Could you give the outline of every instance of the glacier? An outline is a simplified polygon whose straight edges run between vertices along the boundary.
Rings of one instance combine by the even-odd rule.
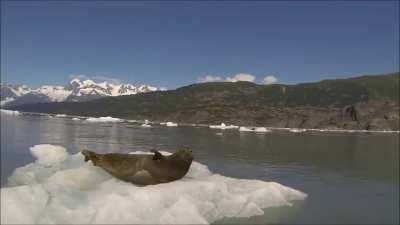
[[[291,206],[293,201],[306,199],[307,195],[300,191],[287,187],[275,182],[267,182],[259,180],[236,179],[213,173],[204,165],[194,161],[188,173],[182,180],[157,185],[139,186],[124,182],[114,178],[100,168],[94,166],[90,162],[85,162],[82,153],[70,154],[61,146],[43,144],[33,146],[30,150],[36,161],[16,169],[8,180],[8,186],[1,189],[1,224],[8,224],[136,224],[208,224],[225,217],[247,217],[264,214],[263,208],[282,206]],[[132,154],[143,154],[143,152],[133,152]],[[166,151],[162,154],[171,154]]]

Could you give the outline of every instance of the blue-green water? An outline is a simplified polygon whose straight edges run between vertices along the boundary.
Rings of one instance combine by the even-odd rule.
[[[314,224],[399,224],[399,134],[337,134],[315,133],[296,134],[280,132],[274,132],[265,134],[241,133],[236,130],[221,131],[198,127],[163,127],[143,128],[129,123],[89,123],[63,118],[52,118],[41,116],[11,116],[1,114],[1,180],[2,186],[6,185],[7,178],[16,167],[22,166],[34,160],[29,153],[29,146],[46,143],[65,146],[72,154],[85,148],[101,152],[125,152],[155,149],[173,151],[181,146],[187,146],[193,149],[196,160],[206,165],[214,172],[231,177],[272,181],[300,190],[308,194],[308,198],[304,201],[295,203],[292,207],[265,208],[265,215],[248,218],[224,219],[216,223],[256,224],[255,223]]]

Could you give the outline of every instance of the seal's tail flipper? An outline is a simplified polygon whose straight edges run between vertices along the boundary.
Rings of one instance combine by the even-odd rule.
[[[94,152],[87,150],[82,150],[81,152],[84,156],[85,157],[84,160],[86,162],[90,160],[92,161],[95,166],[99,160],[99,156]]]

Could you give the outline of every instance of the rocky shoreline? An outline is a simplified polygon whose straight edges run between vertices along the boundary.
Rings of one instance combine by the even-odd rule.
[[[110,97],[84,102],[68,102],[32,104],[8,107],[6,109],[21,111],[85,116],[94,117],[104,117],[108,116],[130,120],[171,121],[181,124],[218,124],[223,123],[241,126],[275,127],[290,128],[342,130],[400,130],[399,107],[399,87],[400,77],[399,73],[385,75],[365,76],[345,79],[325,80],[320,82],[291,85],[260,85],[249,82],[221,82],[194,84],[168,91],[158,91],[140,94],[115,97]]]
[[[340,133],[400,133],[400,130],[394,130],[382,128],[380,129],[348,129],[343,129],[331,127],[310,128],[298,127],[289,127],[259,126],[245,125],[239,126],[228,122],[226,126],[225,123],[221,123],[221,125],[198,123],[179,123],[174,123],[174,127],[180,126],[181,127],[201,127],[220,130],[237,130],[241,132],[245,132],[266,133],[272,131],[278,131],[298,133],[309,132],[317,132]],[[71,119],[75,121],[100,122],[114,122],[140,125],[147,124],[151,127],[154,126],[167,126],[168,124],[174,122],[151,121],[145,120],[136,120],[107,117],[96,118],[94,117],[72,115],[43,113],[29,112],[23,112],[7,110],[1,109],[1,113],[17,116],[21,115],[34,116],[45,116],[53,118],[62,118]],[[102,120],[102,118],[108,118],[108,120]]]

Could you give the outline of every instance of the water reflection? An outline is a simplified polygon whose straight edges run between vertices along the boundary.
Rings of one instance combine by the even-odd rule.
[[[304,191],[310,196],[303,204],[296,203],[294,207],[284,207],[267,209],[265,215],[253,218],[233,221],[228,219],[219,222],[226,223],[315,223],[398,223],[399,219],[398,210],[399,160],[399,142],[398,135],[336,134],[299,134],[276,132],[263,134],[243,133],[233,130],[217,131],[206,128],[178,127],[174,128],[164,127],[143,128],[136,125],[124,123],[109,124],[74,121],[64,118],[53,118],[34,116],[1,116],[1,123],[1,180],[3,185],[14,168],[24,165],[34,160],[29,153],[29,147],[37,144],[46,143],[65,146],[72,154],[86,148],[99,152],[114,152],[147,151],[154,148],[160,150],[174,151],[178,148],[185,146],[193,149],[196,160],[208,165],[215,172],[233,177],[276,181],[288,186]]]

